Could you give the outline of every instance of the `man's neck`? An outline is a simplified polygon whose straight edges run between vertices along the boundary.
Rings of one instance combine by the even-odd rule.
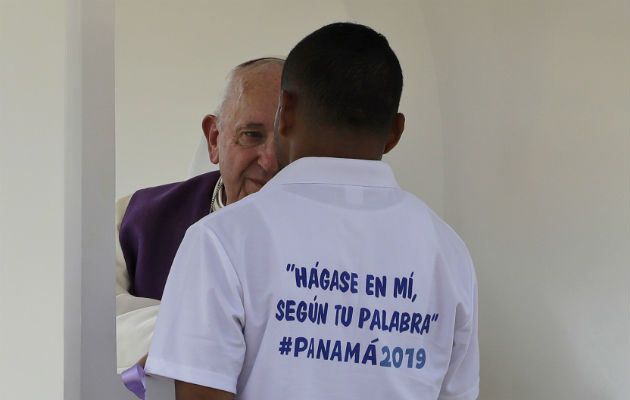
[[[323,137],[321,141],[315,143],[311,141],[310,143],[298,143],[290,149],[289,156],[290,161],[294,161],[300,158],[307,157],[327,157],[370,160],[381,160],[383,155],[383,144],[372,140],[352,140],[352,138],[343,138],[336,140],[331,140]]]

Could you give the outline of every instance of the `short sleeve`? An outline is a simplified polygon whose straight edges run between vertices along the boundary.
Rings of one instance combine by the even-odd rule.
[[[472,311],[463,316],[456,316],[456,323],[451,356],[447,373],[443,381],[438,400],[472,400],[477,399],[479,392],[479,357],[478,334],[478,301],[477,282],[471,262],[470,264],[472,272],[471,304],[467,308]]]
[[[217,236],[208,228],[198,223],[189,228],[178,250],[167,281],[146,367],[148,373],[235,393],[237,380],[241,370],[245,353],[245,343],[243,334],[244,314],[241,285],[232,265]]]

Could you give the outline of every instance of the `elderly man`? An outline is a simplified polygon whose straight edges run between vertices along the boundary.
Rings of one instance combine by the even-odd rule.
[[[273,123],[278,101],[283,60],[275,58],[264,58],[249,61],[238,66],[230,73],[222,101],[216,115],[208,115],[203,119],[202,126],[207,141],[210,161],[219,165],[220,171],[210,172],[185,181],[141,190],[117,202],[117,221],[118,233],[116,294],[118,373],[139,362],[143,363],[148,350],[165,283],[177,249],[188,227],[203,217],[260,189],[278,171],[273,142]]]
[[[341,23],[326,26],[305,37],[289,54],[283,67],[281,98],[275,124],[276,151],[281,169],[260,191],[218,214],[205,217],[189,229],[175,257],[146,366],[149,373],[174,378],[177,400],[255,399],[260,400],[295,399],[373,399],[474,400],[478,393],[477,294],[475,273],[468,251],[459,237],[419,199],[401,189],[381,156],[397,145],[404,128],[404,116],[398,112],[403,80],[400,64],[385,37],[362,25]]]

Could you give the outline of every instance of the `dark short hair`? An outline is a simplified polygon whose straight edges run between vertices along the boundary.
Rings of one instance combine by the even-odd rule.
[[[282,89],[295,92],[305,104],[308,114],[313,123],[346,129],[359,129],[368,131],[381,132],[390,126],[398,110],[403,82],[402,71],[398,60],[385,37],[366,26],[353,23],[334,23],[321,28],[302,39],[290,52],[285,62],[282,78]]]

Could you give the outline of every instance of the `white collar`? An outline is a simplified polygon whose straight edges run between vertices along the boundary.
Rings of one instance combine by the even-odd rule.
[[[399,188],[392,170],[388,164],[382,161],[371,160],[324,157],[305,157],[292,162],[276,174],[263,188],[275,185],[298,183],[325,184],[337,184],[361,186],[382,187]]]

